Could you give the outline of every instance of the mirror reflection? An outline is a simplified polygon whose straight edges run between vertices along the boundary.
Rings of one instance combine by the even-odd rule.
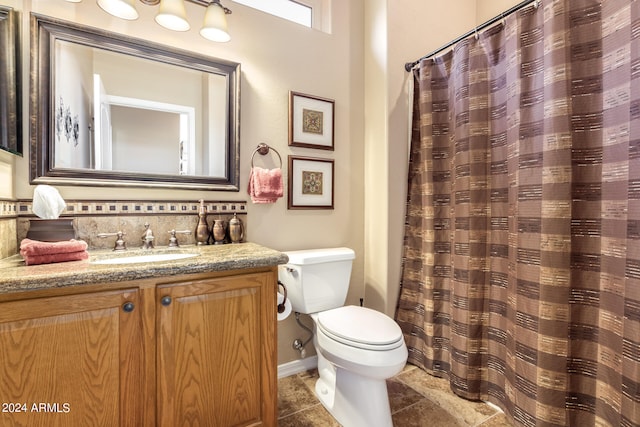
[[[15,154],[22,155],[22,148],[20,110],[20,63],[18,29],[18,19],[17,12],[10,7],[0,5],[0,148]]]
[[[37,48],[32,50],[32,64],[39,64],[38,69],[32,71],[32,90],[49,96],[48,100],[33,94],[35,121],[39,125],[31,143],[35,146],[31,183],[156,186],[229,190],[238,191],[238,126],[239,64],[209,58],[37,15],[32,13],[32,42]]]
[[[225,129],[226,77],[112,52],[101,49],[58,40],[55,44],[55,126],[54,167],[107,170],[129,172],[180,175],[199,175],[222,178],[226,171]]]

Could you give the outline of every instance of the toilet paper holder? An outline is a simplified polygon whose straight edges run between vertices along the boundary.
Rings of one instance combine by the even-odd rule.
[[[285,310],[285,305],[287,298],[287,291],[285,286],[279,279],[278,282],[278,291],[281,286],[283,290],[283,298],[282,302],[277,305],[277,312],[282,314]]]

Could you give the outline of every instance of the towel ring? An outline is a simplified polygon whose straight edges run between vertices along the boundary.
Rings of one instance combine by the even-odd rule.
[[[251,158],[251,167],[255,166],[254,165],[254,158],[256,153],[260,153],[258,154],[264,155],[268,154],[270,150],[274,150],[272,151],[276,153],[280,162],[280,168],[282,168],[282,159],[280,155],[277,150],[272,147],[271,147],[265,143],[260,143],[254,151]]]

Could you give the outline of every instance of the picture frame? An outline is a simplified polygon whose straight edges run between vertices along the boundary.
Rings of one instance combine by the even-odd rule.
[[[334,138],[335,100],[304,94],[297,92],[289,91],[289,146],[312,148],[334,151]]]
[[[294,156],[288,156],[288,209],[334,209],[334,160],[321,158]]]

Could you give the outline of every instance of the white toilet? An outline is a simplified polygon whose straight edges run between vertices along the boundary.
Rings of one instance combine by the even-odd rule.
[[[408,354],[401,329],[393,319],[378,311],[358,306],[343,306],[348,290],[352,264],[355,254],[353,250],[346,248],[331,248],[285,252],[289,258],[289,263],[279,266],[279,279],[285,286],[294,311],[311,315],[315,325],[314,342],[318,356],[319,379],[316,384],[316,394],[321,402],[337,421],[345,427],[392,427],[392,422],[385,380],[399,373],[405,365]]]

